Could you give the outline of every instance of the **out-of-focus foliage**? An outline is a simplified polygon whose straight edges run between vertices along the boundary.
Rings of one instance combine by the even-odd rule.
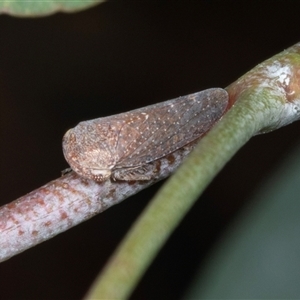
[[[300,299],[300,287],[299,283],[300,273],[300,241],[299,237],[300,229],[300,158],[299,154],[300,148],[298,147],[297,151],[286,161],[259,193],[254,201],[246,208],[239,218],[233,225],[226,236],[218,243],[216,252],[211,256],[206,269],[198,277],[186,299],[278,299]]]
[[[98,4],[103,2],[106,0],[2,0],[0,3],[0,13],[10,14],[10,15],[22,17],[36,17],[49,15],[58,12],[74,12],[82,10]]]

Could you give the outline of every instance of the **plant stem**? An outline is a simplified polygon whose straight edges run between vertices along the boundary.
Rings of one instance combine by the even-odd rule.
[[[215,176],[237,151],[255,134],[270,123],[276,114],[281,114],[283,100],[281,96],[271,95],[270,91],[262,90],[245,92],[237,103],[209,133],[201,141],[185,162],[163,187],[134,225],[106,267],[103,273],[99,278],[99,283],[89,294],[87,299],[127,299],[153,258],[188,211]]]

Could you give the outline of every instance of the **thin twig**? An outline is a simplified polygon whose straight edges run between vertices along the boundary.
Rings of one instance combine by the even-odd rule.
[[[100,183],[90,180],[83,179],[74,172],[69,173],[57,179],[6,205],[0,207],[0,261],[3,261],[58,234],[67,230],[103,211],[156,182],[165,178],[175,171],[182,161],[190,152],[194,147],[196,142],[193,142],[181,149],[157,161],[155,166],[159,171],[157,177],[149,181],[114,181],[108,180]]]

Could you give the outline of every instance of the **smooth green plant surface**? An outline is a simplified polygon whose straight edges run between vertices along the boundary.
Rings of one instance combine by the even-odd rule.
[[[284,159],[273,175],[243,210],[236,221],[231,225],[226,234],[216,246],[215,251],[209,258],[206,268],[202,269],[184,299],[299,299],[300,293],[299,279],[300,275],[300,262],[299,258],[300,246],[299,232],[300,228],[300,220],[299,216],[300,206],[299,196],[300,192],[300,159],[299,155],[300,144],[288,158]]]
[[[56,12],[74,12],[89,8],[105,1],[106,0],[2,0],[0,3],[0,13],[10,14],[10,15],[22,17],[36,17],[48,15],[52,14]]]

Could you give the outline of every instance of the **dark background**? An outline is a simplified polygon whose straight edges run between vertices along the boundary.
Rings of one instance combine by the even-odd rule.
[[[61,140],[65,131],[80,121],[121,112],[213,87],[225,87],[257,64],[300,40],[299,11],[300,1],[224,1],[112,1],[76,14],[57,14],[46,18],[24,19],[0,15],[0,134],[1,204],[7,203],[60,176],[60,171],[67,167],[61,148]],[[275,132],[253,138],[232,160],[217,177],[178,228],[144,277],[131,299],[178,299],[182,297],[197,269],[204,265],[209,254],[228,226],[249,201],[251,197],[299,141],[298,135],[300,124],[296,123]],[[1,299],[81,299],[124,235],[158,189],[161,184],[156,184],[90,220],[5,262],[0,265]]]

